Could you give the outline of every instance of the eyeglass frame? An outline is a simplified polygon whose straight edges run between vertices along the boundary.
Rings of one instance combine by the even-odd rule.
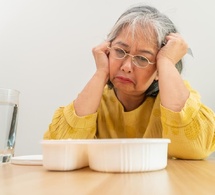
[[[121,49],[124,53],[125,55],[121,58],[114,58],[117,59],[122,60],[128,56],[130,56],[132,60],[133,64],[139,68],[145,69],[144,68],[148,67],[148,65],[156,64],[154,63],[156,62],[151,62],[148,58],[142,55],[133,55],[127,52],[123,49],[121,47],[115,46],[109,47],[111,46],[107,46],[108,49],[110,50],[114,48],[116,48]],[[136,64],[134,59],[136,58],[133,58],[137,56],[142,57],[146,59],[148,63],[147,65],[143,67]]]

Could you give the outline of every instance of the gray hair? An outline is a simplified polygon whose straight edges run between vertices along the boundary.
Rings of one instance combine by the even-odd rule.
[[[107,37],[107,41],[108,41],[112,42],[120,33],[125,27],[129,26],[129,27],[133,33],[133,37],[136,32],[136,27],[140,26],[144,34],[150,39],[151,29],[155,34],[157,39],[157,43],[156,43],[159,50],[165,43],[165,38],[169,33],[173,33],[177,32],[177,30],[172,21],[165,15],[160,12],[155,8],[150,6],[146,6],[144,5],[142,6],[136,6],[129,9],[122,14],[117,21],[110,32]],[[158,86],[158,81],[154,81],[151,85],[146,92],[146,95],[155,97],[159,91]],[[177,70],[178,69],[179,73],[181,73],[183,67],[182,60],[180,60],[176,65]],[[109,81],[108,80],[108,84],[111,89],[114,85]]]

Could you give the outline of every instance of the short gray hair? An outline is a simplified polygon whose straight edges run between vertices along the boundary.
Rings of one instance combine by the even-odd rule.
[[[163,45],[165,42],[165,37],[170,33],[176,33],[177,31],[176,27],[175,26],[171,20],[165,15],[160,12],[155,8],[150,6],[144,5],[139,5],[129,9],[122,14],[117,21],[110,32],[107,37],[107,41],[108,41],[112,42],[119,34],[125,27],[129,26],[133,33],[135,33],[135,28],[140,26],[143,31],[143,33],[147,33],[147,35],[150,35],[150,31],[148,30],[152,29],[156,36],[157,40],[157,47],[160,49]],[[158,87],[158,82],[154,81],[147,91],[146,94],[149,96],[156,96],[159,90]],[[180,60],[176,65],[177,70],[178,69],[179,73],[181,73],[183,67],[182,60]],[[112,83],[109,81],[108,83],[109,87],[113,87]]]

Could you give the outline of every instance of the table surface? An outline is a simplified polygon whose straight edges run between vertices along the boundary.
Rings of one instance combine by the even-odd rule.
[[[151,195],[189,195],[193,194],[198,195],[215,195],[215,158],[200,161],[186,160],[177,160],[169,159],[166,169],[152,172],[132,173],[105,173],[93,171],[87,167],[82,169],[64,172],[50,171],[46,170],[43,166],[32,166],[8,164],[4,164],[0,165],[0,195],[7,195],[19,194],[40,195],[64,195],[68,194],[81,195],[104,195],[108,194],[113,195],[140,195],[144,194]]]

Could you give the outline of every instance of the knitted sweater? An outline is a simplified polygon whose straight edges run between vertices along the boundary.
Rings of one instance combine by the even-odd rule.
[[[168,148],[168,153],[171,157],[186,159],[202,159],[206,157],[215,150],[215,115],[213,111],[201,103],[199,94],[190,87],[189,83],[185,82],[186,85],[190,92],[190,96],[186,102],[184,108],[179,112],[174,112],[162,106],[160,100],[159,93],[156,98],[148,97],[146,99],[139,107],[134,110],[129,112],[125,112],[123,107],[115,95],[114,91],[106,86],[104,89],[102,99],[99,107],[96,113],[82,117],[77,116],[72,103],[65,107],[61,107],[56,110],[49,128],[44,135],[44,139],[83,139],[106,138],[169,138],[171,141]]]

